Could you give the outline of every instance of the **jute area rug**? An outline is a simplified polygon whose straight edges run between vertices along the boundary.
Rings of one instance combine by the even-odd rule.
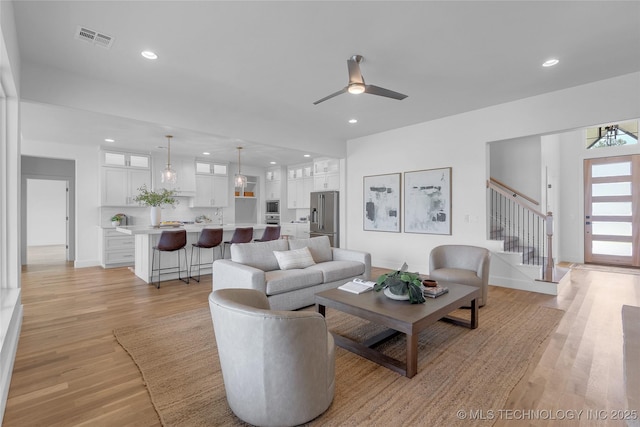
[[[510,392],[523,376],[530,362],[539,359],[548,336],[555,329],[563,314],[560,310],[514,302],[493,297],[480,311],[479,329],[473,330],[439,321],[419,335],[418,374],[410,380],[341,348],[336,348],[336,388],[333,403],[325,413],[308,424],[312,426],[382,426],[491,425],[494,421],[461,419],[457,411],[501,410]],[[163,426],[207,426],[246,425],[231,412],[227,404],[209,309],[199,309],[139,325],[114,330],[114,334],[122,347],[129,353],[140,370]],[[331,330],[355,338],[365,338],[380,331],[380,327],[332,309],[327,309],[327,322]],[[404,360],[405,337],[399,336],[381,346],[386,354]],[[468,316],[468,310],[460,310],[462,316]]]

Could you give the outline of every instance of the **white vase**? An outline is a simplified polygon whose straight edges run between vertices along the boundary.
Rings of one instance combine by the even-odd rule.
[[[150,213],[150,218],[152,227],[153,226],[159,226],[161,221],[161,207],[157,206],[151,206]]]

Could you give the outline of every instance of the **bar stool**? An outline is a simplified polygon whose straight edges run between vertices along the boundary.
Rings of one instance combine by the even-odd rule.
[[[194,266],[193,261],[193,254],[196,249],[198,254],[197,259],[198,274],[197,278],[190,274],[190,278],[200,282],[201,258],[201,248],[210,249],[217,247],[222,243],[223,235],[223,229],[219,228],[215,229],[211,228],[204,228],[200,234],[197,243],[192,243],[192,247],[190,263],[190,270],[192,270]],[[220,249],[222,256],[222,245]],[[216,259],[214,255],[212,259]]]
[[[279,225],[275,226],[267,226],[264,231],[262,237],[259,239],[254,239],[254,241],[259,242],[263,242],[267,241],[276,240],[280,238],[281,227],[282,226]]]
[[[222,258],[224,258],[225,251],[226,245],[230,245],[234,243],[247,243],[252,241],[253,235],[253,227],[241,227],[235,229],[232,237],[230,241],[225,241],[222,250]]]
[[[187,240],[186,230],[180,230],[176,231],[162,231],[157,245],[153,247],[152,263],[151,284],[153,284],[153,275],[154,271],[158,272],[157,288],[160,289],[160,280],[161,270],[170,270],[178,268],[178,279],[188,284],[189,282],[189,276],[185,279],[180,276],[180,254],[179,250],[183,249],[185,253],[185,262],[187,273],[189,275],[189,267],[187,264],[186,246]],[[161,265],[161,252],[174,252],[178,250],[178,266],[162,268]],[[158,253],[158,268],[154,269],[156,250]]]

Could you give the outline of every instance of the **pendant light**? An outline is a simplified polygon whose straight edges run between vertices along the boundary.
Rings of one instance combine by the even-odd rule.
[[[162,171],[161,182],[164,183],[168,183],[175,184],[177,180],[177,174],[171,167],[170,150],[171,152],[170,143],[172,135],[165,135],[168,140],[168,151],[167,164],[166,168]]]
[[[235,176],[234,183],[235,183],[235,187],[242,187],[242,188],[246,187],[247,181],[247,177],[241,174],[241,163],[240,154],[243,147],[239,146],[237,147],[238,153],[238,172]]]

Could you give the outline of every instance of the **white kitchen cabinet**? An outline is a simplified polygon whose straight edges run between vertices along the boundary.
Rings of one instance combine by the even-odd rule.
[[[134,265],[135,257],[135,247],[134,236],[121,233],[113,229],[102,229],[102,254],[101,265],[105,268],[119,267],[121,266]]]
[[[150,169],[150,156],[145,154],[140,154],[123,152],[109,151],[101,151],[101,163],[103,166],[126,167],[145,169]]]
[[[138,193],[138,188],[144,185],[151,187],[150,155],[110,151],[101,151],[101,204],[104,206],[125,206],[138,205],[133,199]]]
[[[225,164],[214,162],[195,160],[195,196],[193,200],[193,207],[227,207],[229,203],[229,187],[228,166]]]
[[[268,168],[265,175],[265,200],[280,200],[282,195],[282,180],[281,178],[282,172],[280,167],[275,167],[271,168]]]
[[[229,202],[229,189],[228,176],[216,175],[212,175],[196,174],[196,190],[193,205],[195,207],[227,207]]]
[[[339,159],[327,158],[322,158],[314,160],[314,191],[339,190],[340,184],[340,163]]]
[[[296,223],[296,232],[295,237],[301,239],[305,239],[310,237],[310,224],[311,223],[308,222],[304,223]]]
[[[303,223],[299,222],[294,223],[292,222],[281,224],[281,236],[287,236],[291,238],[301,239],[305,239],[310,237],[310,222]]]
[[[314,184],[313,177],[313,164],[305,164],[303,165],[293,166],[288,168],[287,193],[287,208],[293,209],[310,208],[310,193],[313,189]]]
[[[166,158],[155,157],[156,160],[154,168],[156,171],[155,175],[154,188],[165,188],[171,190],[175,190],[177,195],[189,197],[194,195],[196,190],[196,180],[195,163],[193,158],[171,158],[171,166],[178,176],[175,184],[162,182],[162,173],[166,166]]]
[[[297,232],[297,228],[295,223],[284,223],[282,224],[281,225],[281,236],[296,237]]]
[[[149,170],[143,170],[118,167],[109,167],[103,166],[101,177],[101,198],[103,206],[125,206],[138,205],[133,199],[138,193],[138,189],[144,185],[151,188],[151,175]]]

